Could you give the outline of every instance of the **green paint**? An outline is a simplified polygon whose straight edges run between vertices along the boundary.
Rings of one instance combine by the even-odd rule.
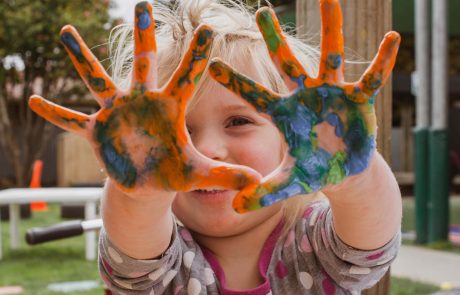
[[[197,74],[194,79],[194,83],[196,86],[199,82],[202,76],[203,72],[201,72]]]
[[[347,157],[345,152],[341,151],[338,151],[329,161],[329,165],[330,169],[328,174],[327,177],[327,183],[333,184],[337,184],[341,182],[346,177],[344,167],[345,162],[346,158]]]
[[[314,191],[313,190],[306,182],[299,181],[299,183],[298,181],[299,185],[303,186],[302,187],[306,193],[310,193]]]
[[[264,36],[268,48],[272,53],[276,53],[283,42],[281,37],[276,30],[276,29],[272,15],[269,10],[263,10],[258,16],[258,22],[261,27],[261,31]]]
[[[316,132],[312,130],[310,133],[309,140],[310,138],[311,148],[313,151],[317,150],[318,146],[318,136]]]

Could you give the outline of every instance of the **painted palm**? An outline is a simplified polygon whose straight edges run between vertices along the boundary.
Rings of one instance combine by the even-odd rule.
[[[140,2],[135,9],[133,78],[129,92],[118,89],[73,27],[65,26],[61,32],[61,39],[77,70],[99,104],[101,109],[95,114],[88,115],[70,110],[52,103],[38,96],[32,96],[29,103],[34,111],[57,126],[85,137],[92,143],[98,157],[109,175],[123,191],[145,194],[151,193],[153,189],[181,191],[215,186],[241,190],[254,183],[259,183],[261,177],[255,171],[241,166],[227,165],[209,159],[198,153],[191,143],[184,122],[186,106],[208,62],[208,54],[212,40],[212,30],[206,26],[200,26],[196,31],[189,49],[168,83],[162,89],[157,86],[157,65],[155,31],[151,5],[147,2]]]
[[[401,37],[395,32],[391,32],[386,35],[374,60],[359,80],[354,83],[345,83],[343,76],[344,50],[342,28],[342,17],[339,0],[320,0],[322,27],[321,54],[318,78],[309,77],[288,46],[274,12],[268,8],[262,8],[257,13],[257,21],[266,43],[272,59],[292,91],[287,97],[277,94],[237,72],[219,60],[214,60],[210,68],[211,76],[224,86],[246,100],[259,112],[268,114],[284,136],[289,148],[280,167],[264,178],[262,184],[249,193],[241,192],[235,199],[233,205],[238,212],[244,212],[266,206],[295,195],[317,191],[327,185],[340,183],[345,177],[358,174],[367,168],[376,144],[376,119],[374,109],[374,98],[389,76],[394,65]]]

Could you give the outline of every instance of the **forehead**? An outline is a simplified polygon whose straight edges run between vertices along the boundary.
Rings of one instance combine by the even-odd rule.
[[[249,106],[243,99],[215,81],[210,77],[208,77],[208,81],[206,83],[194,97],[190,105],[189,104],[190,111],[196,107],[200,107],[204,104],[208,105],[214,108],[218,108],[219,111],[224,110],[236,110],[246,108]]]
[[[189,104],[189,108],[192,108],[202,100],[212,99],[216,100],[225,105],[246,105],[242,98],[241,98],[214,80],[209,74],[207,69],[203,74],[200,82],[192,99]],[[261,84],[269,88],[271,88],[268,81],[264,81],[260,73],[260,65],[255,65],[255,60],[251,58],[244,58],[244,54],[243,57],[239,59],[235,59],[224,61],[227,63],[234,69],[240,73]]]

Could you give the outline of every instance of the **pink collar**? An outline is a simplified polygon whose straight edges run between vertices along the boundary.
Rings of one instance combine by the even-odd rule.
[[[259,261],[259,272],[264,282],[258,286],[252,289],[242,291],[230,289],[226,287],[226,283],[225,274],[222,268],[215,257],[213,253],[208,249],[204,247],[201,247],[204,256],[212,268],[218,279],[221,287],[221,291],[223,295],[265,295],[269,293],[271,289],[269,281],[267,277],[267,273],[268,269],[274,249],[279,237],[283,226],[283,222],[280,222],[272,232],[266,240],[262,249]]]

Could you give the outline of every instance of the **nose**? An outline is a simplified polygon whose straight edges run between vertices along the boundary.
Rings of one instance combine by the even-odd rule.
[[[200,130],[199,134],[192,134],[192,141],[195,147],[200,153],[209,158],[214,160],[223,161],[227,160],[229,155],[227,147],[224,136],[215,130]]]

